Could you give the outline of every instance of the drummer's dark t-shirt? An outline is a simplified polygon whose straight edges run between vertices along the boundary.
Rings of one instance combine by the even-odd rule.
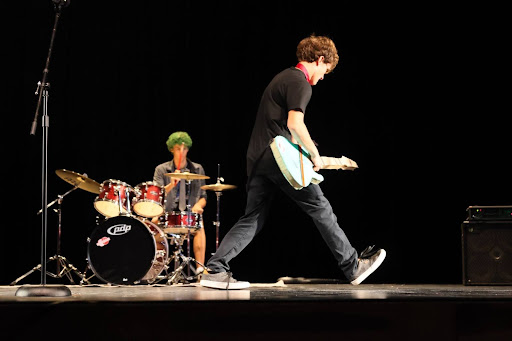
[[[248,148],[247,155],[247,174],[249,177],[257,161],[276,136],[281,135],[291,140],[291,134],[287,127],[288,112],[291,110],[302,111],[305,115],[307,104],[309,103],[312,93],[312,88],[302,71],[294,67],[291,67],[284,70],[275,76],[264,91],[260,102]]]

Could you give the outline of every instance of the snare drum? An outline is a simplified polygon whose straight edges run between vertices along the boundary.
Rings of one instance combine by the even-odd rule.
[[[131,203],[135,195],[134,189],[129,185],[122,181],[110,179],[103,182],[100,186],[100,192],[94,202],[94,206],[97,211],[107,217],[113,217],[117,216],[121,213],[123,214],[131,212]],[[120,205],[121,202],[121,209]]]
[[[165,235],[159,227],[148,220],[131,216],[119,216],[106,220],[97,226],[88,239],[88,262],[95,275],[103,282],[128,285],[142,283],[152,283],[163,270],[168,262],[169,256],[169,246]]]
[[[166,212],[163,225],[163,229],[165,233],[178,234],[188,234],[189,229],[191,233],[195,233],[198,229],[202,228],[202,223],[200,223],[200,215],[196,213],[190,212]]]
[[[164,186],[159,185],[154,182],[148,181],[150,182],[144,182],[136,186],[135,189],[136,197],[133,202],[133,209],[136,214],[146,217],[150,218],[158,216],[163,214],[164,212],[166,200],[165,197],[165,190]]]

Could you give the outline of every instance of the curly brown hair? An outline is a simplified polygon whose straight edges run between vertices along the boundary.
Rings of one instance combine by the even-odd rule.
[[[331,72],[336,66],[339,60],[338,52],[334,43],[331,39],[325,36],[317,36],[313,34],[305,38],[300,41],[297,47],[296,55],[299,62],[301,61],[312,62],[316,61],[320,57],[324,55],[325,63],[330,63],[331,66],[327,73]]]

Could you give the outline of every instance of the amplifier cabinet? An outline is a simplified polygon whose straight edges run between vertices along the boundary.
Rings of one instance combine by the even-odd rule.
[[[463,273],[463,285],[512,285],[512,221],[473,221],[469,220],[462,223],[462,251]]]

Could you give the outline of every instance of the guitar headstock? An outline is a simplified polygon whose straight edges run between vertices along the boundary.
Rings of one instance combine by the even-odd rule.
[[[324,162],[324,167],[321,168],[324,169],[332,169],[353,170],[359,168],[356,162],[344,156],[340,158],[328,157],[321,157],[323,162]]]

